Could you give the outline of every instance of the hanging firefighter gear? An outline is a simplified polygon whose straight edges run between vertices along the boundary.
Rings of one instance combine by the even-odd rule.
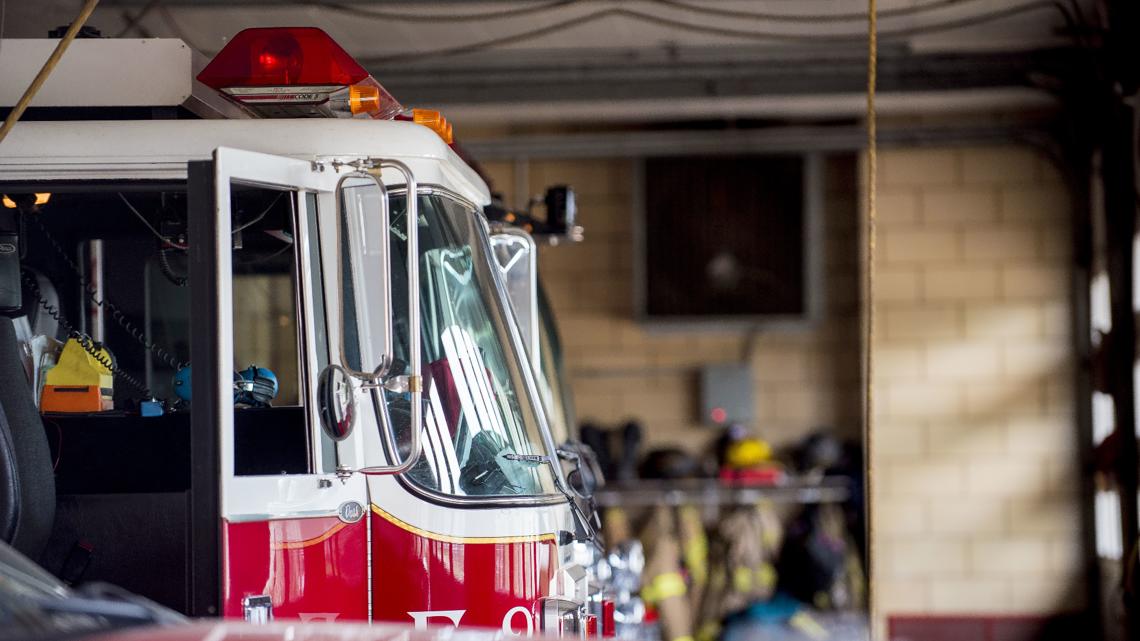
[[[718,525],[710,549],[708,587],[701,605],[701,622],[720,622],[727,615],[740,610],[757,601],[767,600],[775,593],[777,578],[775,564],[783,537],[782,525],[772,504],[765,502],[754,506],[738,508],[728,513]],[[702,641],[710,635],[714,637],[719,630],[702,626]]]
[[[645,570],[641,595],[645,602],[656,609],[662,641],[693,641],[691,606],[688,599],[686,582],[681,567],[682,550],[677,535],[672,510],[666,506],[659,506],[655,510],[641,537],[647,549]]]

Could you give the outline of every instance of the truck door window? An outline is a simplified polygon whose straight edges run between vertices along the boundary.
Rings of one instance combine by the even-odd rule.
[[[301,296],[295,193],[234,184],[231,199],[233,218],[232,286],[235,407],[235,464],[240,474],[308,473],[308,445],[310,432],[303,401],[306,397],[300,316]]]
[[[484,251],[474,210],[442,195],[420,196],[419,231],[423,365],[426,405],[424,415],[423,454],[407,476],[416,484],[427,490],[457,496],[505,496],[554,494],[555,488],[550,466],[517,457],[547,453],[523,386],[522,377],[494,287],[490,261]],[[398,364],[407,360],[406,202],[401,197],[392,198],[393,305],[395,314],[395,356]],[[407,431],[407,400],[404,395],[385,391],[386,404],[398,435]]]

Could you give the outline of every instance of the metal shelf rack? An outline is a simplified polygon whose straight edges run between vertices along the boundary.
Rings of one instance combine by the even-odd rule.
[[[816,503],[842,503],[851,496],[850,481],[844,477],[824,477],[812,479],[791,478],[777,484],[767,485],[745,484],[722,481],[718,479],[697,479],[673,481],[641,481],[610,483],[596,492],[595,498],[601,507],[647,507],[659,505],[747,505],[767,500],[779,503],[811,504]]]

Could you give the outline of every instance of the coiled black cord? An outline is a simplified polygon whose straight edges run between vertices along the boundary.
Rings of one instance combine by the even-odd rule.
[[[112,319],[128,334],[170,368],[177,371],[187,364],[179,361],[169,352],[149,340],[144,332],[136,327],[117,306],[105,298],[100,299],[95,289],[82,275],[77,264],[70,257],[64,249],[50,233],[39,216],[31,216],[32,219],[60,257],[72,270],[83,287],[84,292],[91,302],[110,311]]]
[[[169,262],[168,253],[171,250],[167,247],[161,247],[158,253],[158,263],[161,271],[168,281],[178,287],[185,287],[188,282],[188,278],[175,273]]]
[[[68,321],[64,317],[59,309],[49,303],[43,295],[35,278],[30,272],[25,270],[21,274],[23,282],[30,292],[36,299],[41,309],[55,320],[67,333],[70,338],[75,338],[81,348],[116,377],[144,394],[144,398],[153,398],[151,391],[144,383],[116,366],[112,360],[100,350],[96,342],[89,336],[80,332]]]

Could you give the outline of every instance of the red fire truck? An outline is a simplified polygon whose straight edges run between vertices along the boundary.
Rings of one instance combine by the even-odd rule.
[[[208,64],[178,40],[76,40],[26,116],[0,145],[0,380],[0,448],[7,480],[0,488],[0,535],[66,580],[112,582],[188,614],[258,619],[359,620],[492,627],[514,634],[601,635],[612,632],[612,607],[601,598],[589,572],[601,556],[574,552],[592,546],[590,523],[571,498],[517,321],[507,308],[481,208],[491,201],[484,181],[451,149],[451,127],[437,113],[406,110],[326,34],[310,27],[242,31]],[[52,41],[5,40],[6,60],[44,59]],[[8,72],[0,104],[10,106],[36,69]]]

